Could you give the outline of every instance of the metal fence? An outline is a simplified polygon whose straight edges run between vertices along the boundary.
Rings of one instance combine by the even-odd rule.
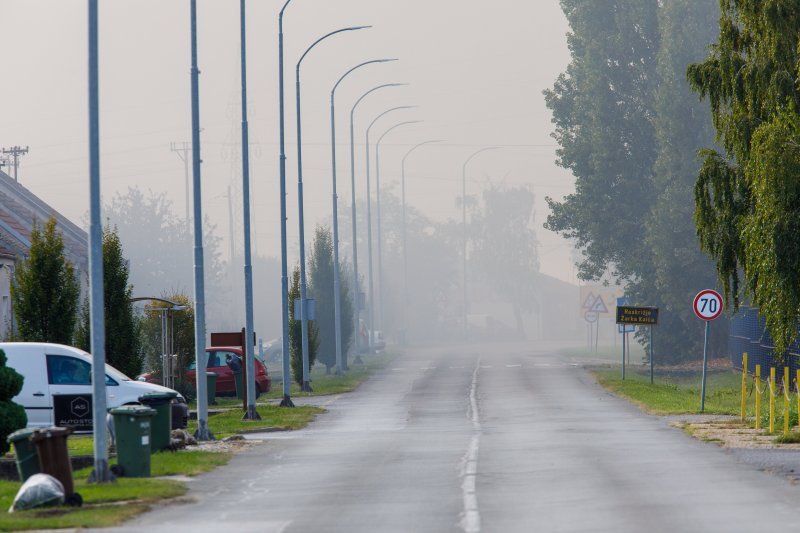
[[[796,340],[791,344],[786,359],[779,364],[774,354],[774,344],[766,328],[765,319],[759,315],[757,308],[743,306],[736,315],[731,318],[730,325],[730,334],[728,343],[729,353],[733,367],[741,370],[743,353],[748,353],[748,373],[755,373],[755,365],[761,365],[762,374],[771,367],[784,366],[788,365],[790,369],[790,375],[794,376],[800,365],[800,341]]]

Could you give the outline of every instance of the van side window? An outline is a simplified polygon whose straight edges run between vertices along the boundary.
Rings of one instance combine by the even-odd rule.
[[[91,365],[84,361],[73,357],[57,355],[47,355],[47,360],[48,380],[50,384],[81,385],[91,385]]]

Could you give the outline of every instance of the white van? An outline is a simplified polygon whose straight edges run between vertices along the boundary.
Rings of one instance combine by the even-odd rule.
[[[0,343],[0,347],[8,357],[7,366],[12,368],[25,377],[21,393],[13,398],[14,402],[24,407],[28,418],[28,426],[52,426],[54,422],[54,395],[88,395],[92,393],[91,376],[92,356],[80,349],[64,345],[48,343]],[[133,380],[109,365],[106,365],[106,383],[107,407],[112,408],[127,404],[137,404],[139,396],[151,392],[172,392],[171,389],[157,385]],[[182,403],[186,402],[179,396]]]

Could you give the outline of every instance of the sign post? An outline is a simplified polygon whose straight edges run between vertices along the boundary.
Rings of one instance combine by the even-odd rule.
[[[651,368],[651,384],[653,379],[652,335],[652,326],[657,325],[659,310],[657,307],[645,307],[629,306],[627,298],[618,298],[616,312],[616,323],[623,325],[623,332],[627,332],[626,325],[650,326],[651,350],[650,360]],[[622,379],[625,380],[625,359],[626,333],[623,333]]]
[[[709,327],[709,323],[720,316],[723,310],[723,300],[721,295],[715,290],[707,289],[699,292],[695,297],[693,303],[693,309],[695,313],[700,319],[705,321],[705,328],[701,395],[701,413],[704,412],[704,408],[706,389],[707,361],[707,354]]]

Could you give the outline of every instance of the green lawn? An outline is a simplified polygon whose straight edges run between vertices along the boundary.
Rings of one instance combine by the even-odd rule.
[[[329,395],[350,392],[356,388],[375,372],[383,368],[396,357],[396,353],[389,352],[373,355],[362,355],[363,364],[356,364],[350,363],[350,368],[345,374],[338,376],[334,374],[326,374],[324,365],[316,364],[311,370],[311,385],[313,393],[300,392],[298,384],[293,381],[290,388],[290,395],[300,397]],[[271,399],[279,399],[283,397],[282,387],[281,368],[273,365],[271,375],[273,380],[271,390],[265,397]]]
[[[645,410],[654,414],[684,414],[700,412],[701,394],[701,374],[696,372],[659,373],[653,385],[650,384],[648,371],[628,371],[624,382],[621,378],[619,369],[602,369],[594,372],[600,384],[609,390],[639,405]],[[741,390],[741,373],[734,371],[708,371],[706,390],[705,413],[735,415],[740,414]]]
[[[319,414],[326,411],[318,407],[306,406],[300,406],[289,409],[271,405],[258,405],[257,410],[262,420],[251,421],[242,419],[243,412],[241,408],[234,408],[209,417],[209,428],[216,438],[222,438],[232,435],[239,434],[244,431],[255,431],[267,429],[299,429],[306,426]],[[196,420],[190,420],[188,431],[192,433],[196,430],[197,424]]]

